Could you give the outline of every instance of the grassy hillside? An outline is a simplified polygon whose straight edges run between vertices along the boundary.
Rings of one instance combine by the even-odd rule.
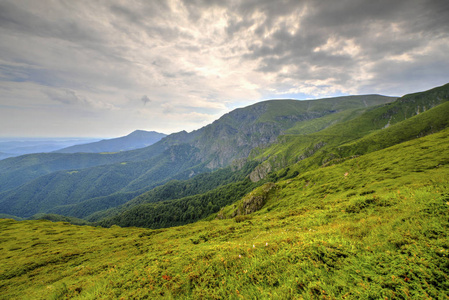
[[[316,169],[274,184],[268,189],[261,188],[242,200],[248,203],[262,195],[262,208],[248,215],[240,214],[230,218],[242,203],[237,203],[224,209],[222,215],[225,219],[215,219],[173,228],[154,230],[138,228],[104,228],[37,221],[0,220],[1,237],[0,246],[0,298],[38,299],[183,298],[218,298],[331,299],[337,298],[362,299],[447,299],[449,295],[449,241],[448,237],[449,219],[449,128],[440,132],[328,166]]]
[[[384,148],[405,141],[438,131],[448,126],[449,105],[446,103],[449,99],[449,84],[427,91],[403,96],[394,102],[364,110],[358,110],[348,111],[318,119],[299,123],[278,138],[277,142],[266,148],[254,149],[250,157],[260,161],[265,161],[259,168],[270,171],[282,168],[303,160],[298,171],[306,170],[312,167],[317,167],[330,160],[344,158],[351,155],[359,155]],[[303,129],[307,134],[298,134]]]

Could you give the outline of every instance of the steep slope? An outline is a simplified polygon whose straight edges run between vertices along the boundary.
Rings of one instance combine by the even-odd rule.
[[[445,299],[449,297],[449,235],[449,187],[449,128],[440,132],[406,142],[329,166],[305,172],[294,178],[278,182],[270,189],[261,188],[242,201],[263,196],[265,204],[256,212],[227,219],[215,219],[178,227],[156,230],[137,228],[103,228],[37,221],[0,220],[1,239],[0,256],[0,297],[7,299],[25,298],[36,299],[68,298],[81,299],[121,298],[130,299],[150,298],[209,299],[265,298],[284,299]],[[231,215],[237,207],[231,205],[226,210]]]
[[[151,228],[157,228],[185,224],[206,217],[206,213],[217,212],[219,208],[236,201],[250,188],[254,188],[268,181],[274,182],[290,177],[292,178],[303,172],[325,165],[337,163],[357,155],[361,155],[392,146],[418,137],[436,132],[449,126],[449,103],[442,97],[437,101],[433,90],[413,95],[416,99],[428,99],[420,103],[428,108],[422,113],[415,115],[411,112],[409,118],[402,121],[397,121],[387,128],[378,119],[393,107],[396,112],[402,115],[398,118],[392,113],[388,114],[388,119],[402,119],[403,111],[410,110],[408,96],[399,99],[395,103],[370,109],[364,113],[352,110],[316,119],[299,122],[287,132],[295,131],[301,128],[310,133],[302,135],[288,134],[279,138],[279,142],[268,148],[263,154],[268,156],[264,163],[256,167],[249,177],[255,183],[251,183],[248,178],[230,185],[194,195],[181,195],[177,198],[172,197],[164,199],[154,197],[152,192],[145,193],[127,203],[119,210],[114,210],[102,215],[108,217],[99,223],[105,226],[116,224],[122,226],[143,226]],[[317,132],[313,131],[325,124],[330,124],[337,120],[344,121]],[[438,106],[429,109],[433,104]],[[277,169],[282,169],[278,172],[272,172]]]
[[[131,150],[142,148],[149,146],[157,142],[166,136],[166,134],[160,133],[153,131],[149,131],[137,130],[124,137],[103,140],[96,142],[85,144],[76,145],[55,151],[57,153],[75,153],[79,152],[88,153],[115,152]]]
[[[77,217],[84,217],[98,210],[105,209],[124,203],[132,197],[173,179],[186,179],[200,173],[223,167],[237,159],[245,158],[254,147],[264,147],[275,141],[277,136],[300,121],[309,120],[348,110],[360,108],[366,109],[370,105],[384,104],[392,101],[396,98],[375,95],[365,95],[324,99],[307,101],[285,100],[267,101],[230,112],[211,124],[191,133],[183,132],[171,135],[148,147],[136,150],[110,154],[63,154],[37,155],[8,160],[4,163],[0,162],[0,171],[4,171],[0,177],[0,186],[6,186],[0,196],[0,212],[28,217],[36,213],[45,213],[54,206],[71,205],[95,199],[97,204],[94,211],[84,211]],[[76,156],[71,155],[77,155],[85,160],[85,165],[81,165]],[[95,159],[101,155],[106,155],[99,160]]]
[[[251,106],[235,110],[202,129],[201,134],[192,144],[199,149],[198,156],[207,157],[207,166],[213,168],[225,166],[235,159],[247,157],[251,150],[257,147],[265,147],[275,142],[279,135],[299,122],[315,119],[345,111],[365,108],[392,102],[396,98],[377,95],[363,95],[359,96],[352,96],[303,101],[291,100],[280,100],[260,102]]]
[[[277,142],[264,149],[255,149],[249,157],[263,162],[252,175],[253,180],[259,180],[272,171],[277,170],[300,161],[307,159],[302,165],[306,169],[312,166],[317,167],[333,159],[341,159],[349,155],[362,154],[378,149],[394,145],[394,144],[437,131],[447,126],[447,104],[440,106],[449,100],[449,84],[428,91],[406,95],[391,103],[378,107],[370,108],[366,111],[354,110],[348,118],[340,118],[344,122],[339,122],[322,130],[305,134],[298,134],[294,129],[303,126],[306,131],[319,126],[318,120],[308,124],[298,124],[279,137]],[[388,127],[421,114],[424,115],[415,121],[410,121],[401,125],[392,131]],[[350,146],[350,151],[345,147],[339,147],[351,142],[358,143],[358,147]],[[359,139],[373,132],[372,137],[356,142]],[[427,110],[437,107],[432,113],[426,114]],[[363,149],[356,150],[364,143]],[[311,155],[314,159],[308,159]]]

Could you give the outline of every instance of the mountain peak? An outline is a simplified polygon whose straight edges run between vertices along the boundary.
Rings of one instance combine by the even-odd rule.
[[[71,153],[82,152],[89,153],[112,152],[116,152],[123,151],[132,150],[149,146],[157,142],[166,136],[166,134],[160,133],[153,131],[136,130],[131,133],[125,136],[111,139],[107,139],[92,143],[84,144],[77,145],[69,147],[57,151],[55,152],[62,153]]]

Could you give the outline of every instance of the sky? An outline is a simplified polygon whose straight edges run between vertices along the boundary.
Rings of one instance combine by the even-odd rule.
[[[281,1],[265,0],[167,0],[163,1],[113,0],[0,0],[0,137],[22,136],[31,137],[113,137],[125,135],[137,129],[171,133],[183,130],[192,131],[210,123],[231,110],[268,99],[313,99],[354,94],[377,94],[397,96],[429,89],[449,82],[449,1],[435,0],[304,0]]]

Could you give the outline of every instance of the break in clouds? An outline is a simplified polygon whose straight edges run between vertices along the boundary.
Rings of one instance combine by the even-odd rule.
[[[0,119],[1,135],[73,135],[117,136],[138,129],[158,130],[164,132],[195,129],[210,122],[231,109],[268,98],[295,98],[302,99],[351,94],[375,93],[398,96],[447,83],[449,66],[449,2],[436,0],[358,1],[354,0],[336,1],[205,1],[43,1],[5,0],[0,2]]]

